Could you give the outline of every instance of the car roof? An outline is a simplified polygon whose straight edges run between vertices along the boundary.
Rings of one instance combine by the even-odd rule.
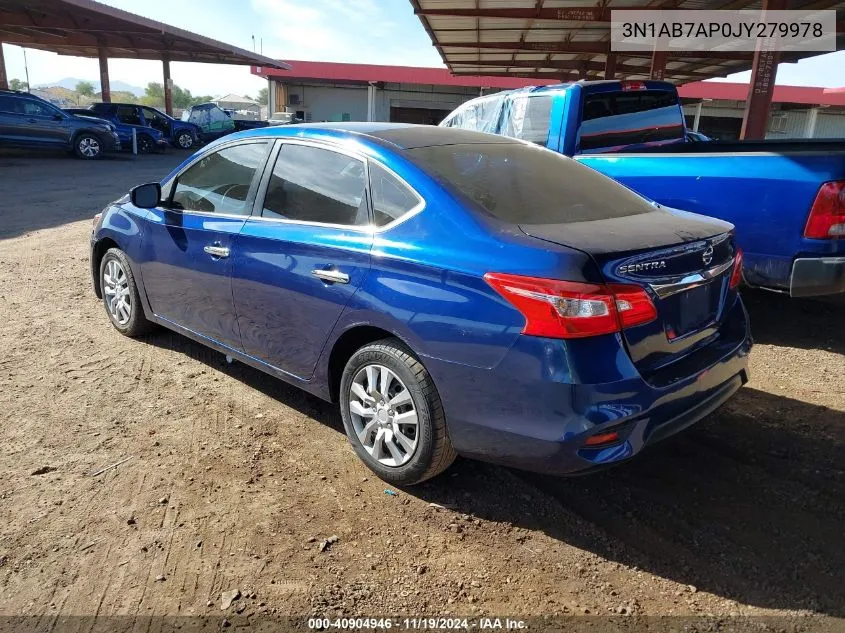
[[[468,144],[495,144],[522,143],[520,141],[506,137],[455,128],[399,123],[373,122],[321,122],[323,123],[297,124],[253,130],[243,135],[297,136],[302,138],[331,136],[338,138],[359,138],[364,137],[375,141],[382,145],[387,144],[400,149],[412,149],[425,147]]]

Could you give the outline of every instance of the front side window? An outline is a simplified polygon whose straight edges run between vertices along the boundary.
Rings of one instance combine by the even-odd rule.
[[[256,173],[264,165],[268,145],[264,142],[241,144],[227,147],[204,157],[190,166],[177,177],[172,197],[171,207],[180,210],[233,215],[247,215],[250,211],[247,205],[250,189]]]
[[[365,167],[363,161],[328,149],[295,144],[284,144],[279,152],[268,186],[262,213],[263,217],[315,223],[356,226],[368,224]]]
[[[403,216],[413,210],[422,203],[416,194],[403,182],[380,165],[371,162],[369,171],[374,213],[374,222],[376,226],[384,226]]]
[[[26,99],[23,102],[23,114],[30,116],[37,116],[50,117],[54,116],[55,112],[45,105]]]
[[[524,140],[544,146],[547,142],[551,120],[552,94],[531,96],[521,95],[511,99],[502,128],[502,134],[508,136]]]
[[[168,122],[161,114],[154,110],[149,108],[142,108],[147,125],[166,132],[168,128]]]
[[[20,113],[20,109],[18,106],[18,101],[15,97],[7,96],[0,95],[0,112],[13,113]]]

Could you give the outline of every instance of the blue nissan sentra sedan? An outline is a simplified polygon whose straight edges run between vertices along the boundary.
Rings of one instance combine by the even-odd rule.
[[[397,485],[418,483],[445,470],[458,454],[544,473],[572,473],[618,463],[711,413],[748,380],[747,357],[752,344],[745,310],[738,292],[742,258],[729,223],[656,205],[614,181],[561,155],[519,140],[456,129],[384,123],[289,125],[235,134],[202,149],[159,183],[142,184],[98,215],[90,243],[94,288],[116,330],[136,337],[156,323],[338,404],[349,440],[361,460],[384,480]]]

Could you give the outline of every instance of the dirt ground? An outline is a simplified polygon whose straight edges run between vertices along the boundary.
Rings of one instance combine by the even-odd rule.
[[[307,615],[448,614],[822,615],[845,617],[845,305],[795,300],[761,292],[745,292],[757,343],[751,358],[752,381],[725,407],[682,435],[656,446],[629,464],[603,473],[566,479],[538,476],[462,459],[440,478],[394,495],[355,458],[333,407],[241,364],[227,365],[221,355],[164,330],[139,341],[119,336],[90,288],[87,250],[92,214],[133,184],[163,176],[183,158],[175,152],[165,156],[111,159],[94,165],[60,156],[0,155],[0,615],[156,615],[299,614]],[[242,594],[227,611],[221,610],[221,593],[236,589]],[[338,537],[321,552],[323,540]]]

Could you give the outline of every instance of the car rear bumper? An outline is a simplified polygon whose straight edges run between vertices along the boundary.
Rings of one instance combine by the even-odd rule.
[[[617,335],[565,341],[523,336],[494,369],[478,369],[430,359],[422,359],[434,379],[444,405],[450,437],[457,451],[465,456],[547,474],[570,474],[608,466],[632,457],[648,445],[682,430],[714,411],[748,380],[747,359],[752,343],[744,308],[739,300],[729,314],[731,336],[723,335],[712,344],[720,352],[695,372],[666,386],[656,386],[639,375]],[[618,432],[619,441],[596,448],[585,445],[587,438],[612,431]]]
[[[804,297],[837,294],[845,292],[845,257],[822,257],[818,258],[799,258],[794,261],[790,278],[790,296],[795,297]]]

